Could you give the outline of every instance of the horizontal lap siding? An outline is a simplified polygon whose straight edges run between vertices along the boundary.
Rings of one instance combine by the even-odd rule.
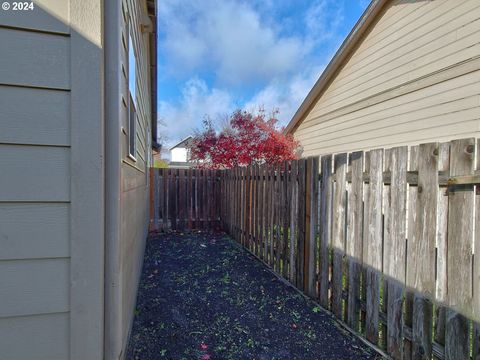
[[[0,119],[0,143],[19,144],[53,145],[66,146],[70,145],[70,121],[69,123],[70,101],[69,92],[61,90],[38,89],[22,87],[0,86],[0,108],[2,112]]]
[[[428,2],[418,1],[412,2],[392,1],[352,55],[295,131],[295,137],[303,144],[304,156],[435,140],[444,140],[473,135],[480,132],[480,57],[480,4],[476,1],[451,2],[442,0]]]
[[[60,312],[67,312],[69,309],[69,263],[68,259],[34,259],[30,260],[0,261],[0,297],[2,300],[2,306],[0,310],[0,317],[22,316],[40,314]]]
[[[367,51],[362,51],[365,44],[373,33],[369,34],[322,97],[322,103],[317,110],[322,112],[330,110],[402,84],[407,80],[415,79],[464,60],[470,58],[471,53],[478,55],[480,24],[479,14],[480,10],[480,3],[473,1],[464,2],[460,4],[452,2],[443,3],[437,0],[420,8],[422,16],[415,19],[412,14],[402,19],[396,19],[406,23],[395,32],[385,29],[390,33],[383,39],[377,39]],[[380,19],[376,27],[391,16],[400,16],[391,13],[396,5],[392,5]],[[317,113],[316,108],[311,113]]]
[[[365,103],[363,108],[353,111],[334,112],[330,114],[326,114],[319,117],[320,122],[306,124],[297,131],[297,135],[303,136],[304,140],[314,138],[320,134],[324,135],[341,130],[346,129],[353,131],[359,126],[366,124],[371,124],[382,120],[389,117],[393,114],[399,117],[403,116],[410,121],[415,118],[411,115],[422,110],[428,115],[434,109],[438,114],[443,112],[435,109],[439,106],[449,107],[452,102],[478,96],[480,92],[478,85],[480,82],[480,71],[475,71],[413,91],[397,97],[388,98],[378,103]],[[337,121],[337,113],[341,114],[342,122]],[[473,107],[478,106],[478,103],[473,102]],[[447,113],[444,109],[443,113]]]
[[[2,48],[0,61],[0,182],[0,359],[68,359],[70,350],[70,218],[71,155],[70,144],[71,133],[70,112],[70,49],[69,1],[38,0],[33,11],[0,11],[0,41]]]
[[[400,134],[393,134],[386,136],[382,136],[381,140],[379,139],[371,139],[355,141],[355,142],[347,144],[342,144],[335,146],[329,147],[329,151],[335,152],[348,151],[353,151],[362,148],[370,149],[378,147],[393,147],[403,145],[410,145],[418,141],[422,142],[437,141],[442,142],[471,135],[480,134],[480,127],[478,120],[458,123],[453,126],[445,126],[436,128],[434,133],[431,128]],[[303,155],[310,156],[319,152],[324,153],[324,151],[318,150],[308,150],[307,148]]]
[[[459,53],[466,50],[471,46],[478,46],[478,33],[480,29],[478,14],[479,3],[471,3],[460,6],[455,6],[450,2],[443,5],[434,0],[426,11],[430,10],[426,15],[407,25],[374,45],[371,53],[360,53],[357,58],[357,52],[351,60],[352,66],[343,70],[341,78],[337,78],[334,86],[324,98],[333,106],[344,101],[350,101],[349,97],[360,98],[368,94],[377,92],[379,88],[388,89],[394,84],[401,84],[405,78],[414,79],[444,67],[444,59],[454,55],[454,59],[448,61],[449,65],[470,58]],[[435,17],[441,8],[443,12],[442,16]]]
[[[129,333],[133,319],[134,310],[136,298],[136,291],[143,261],[144,248],[146,239],[146,232],[148,215],[146,187],[145,184],[122,193],[122,201],[124,205],[122,212],[121,237],[122,271],[121,278],[122,276],[122,316],[123,322],[122,326],[123,338],[122,346],[126,346],[127,337]]]
[[[464,135],[469,135],[473,131],[480,131],[480,70],[463,76],[422,89],[406,95],[379,103],[354,112],[343,115],[315,125],[298,132],[298,137],[307,152],[313,152],[318,151],[322,153],[333,147],[353,146],[352,150],[363,147],[356,144],[361,141],[364,147],[370,147],[383,146],[394,143],[401,143],[406,135],[408,143],[412,143],[420,139],[422,131],[427,133],[427,139],[436,140],[437,137],[457,134],[460,129]]]
[[[45,31],[66,34],[70,34],[70,29],[69,25],[70,21],[69,6],[69,1],[65,0],[34,0],[34,11],[22,11],[22,12],[10,10],[11,11],[0,11],[0,25],[31,30]]]
[[[69,237],[69,203],[22,203],[0,203],[0,260],[9,260],[35,258],[35,259],[48,258],[68,257],[70,252],[68,239]]]
[[[53,314],[8,318],[0,319],[0,346],[2,359],[35,359],[64,360],[69,358],[69,318],[68,313]]]
[[[61,147],[4,145],[0,144],[0,168],[2,172],[0,179],[0,201],[69,201],[70,183],[70,166],[69,149]]]
[[[0,42],[2,45],[2,55],[0,58],[0,84],[18,85],[48,88],[63,89],[69,89],[70,83],[69,62],[70,64],[69,54],[70,48],[69,37],[65,36],[20,30],[2,28],[0,31]]]
[[[151,121],[150,108],[150,98],[148,33],[141,33],[140,28],[147,16],[145,2],[123,0],[120,21],[121,26],[119,33],[120,39],[119,56],[121,69],[119,95],[122,100],[120,108],[120,122],[124,131],[120,134],[122,163],[120,184],[121,188],[121,210],[119,257],[120,270],[119,279],[122,285],[118,287],[119,309],[119,321],[120,325],[116,348],[112,350],[117,358],[125,349],[133,318],[136,296],[136,291],[141,270],[149,217],[148,197],[149,193],[147,173],[150,159],[150,125]],[[135,161],[128,156],[128,102],[129,97],[128,74],[128,59],[129,29],[131,35],[136,57],[136,148]]]

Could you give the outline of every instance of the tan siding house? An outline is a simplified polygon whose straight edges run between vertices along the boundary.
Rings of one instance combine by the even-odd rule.
[[[151,162],[151,148],[155,140],[151,130],[155,119],[154,89],[155,84],[155,1],[36,0],[32,10],[0,12],[0,360],[55,359],[123,359],[131,325],[148,224],[147,199],[149,186],[147,173]],[[132,79],[135,84],[134,107],[130,105]],[[133,54],[135,61],[129,62],[129,54]]]
[[[476,0],[378,0],[372,2],[303,103],[286,129],[299,140],[306,156],[434,141],[439,141],[480,135],[480,2]]]

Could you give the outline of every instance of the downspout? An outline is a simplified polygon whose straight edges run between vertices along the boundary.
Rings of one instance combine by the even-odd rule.
[[[104,37],[105,49],[105,218],[105,301],[104,305],[105,327],[104,349],[105,360],[117,360],[123,358],[125,354],[121,354],[122,346],[122,298],[120,260],[121,178],[121,132],[120,117],[121,97],[120,93],[121,75],[121,37],[122,1],[105,1],[104,21],[105,27]]]

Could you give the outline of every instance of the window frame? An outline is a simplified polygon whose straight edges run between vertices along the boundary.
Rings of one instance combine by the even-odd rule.
[[[136,110],[134,101],[132,96],[129,92],[128,120],[128,157],[132,159],[133,161],[137,161],[136,155],[137,147],[137,141],[136,136],[137,138],[136,114]]]
[[[128,36],[128,103],[128,157],[135,162],[137,161],[137,127],[136,120],[137,122],[136,95],[136,83],[137,77],[136,60],[135,49],[133,45],[133,38],[130,32],[130,27],[129,25],[127,30]],[[131,89],[131,78],[132,72],[134,77],[133,88],[133,95]],[[135,63],[131,64],[131,58],[133,55],[134,62]],[[133,69],[131,68],[133,65]]]

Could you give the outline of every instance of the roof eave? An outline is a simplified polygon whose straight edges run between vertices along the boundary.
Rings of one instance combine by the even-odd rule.
[[[342,44],[330,62],[304,100],[284,130],[284,134],[292,134],[300,124],[314,105],[316,100],[319,98],[342,65],[344,60],[348,58],[352,51],[375,19],[389,0],[372,0],[372,1]]]
[[[152,24],[152,31],[149,35],[150,57],[150,68],[151,100],[151,136],[152,148],[155,150],[159,150],[162,145],[158,143],[157,128],[157,0],[147,0],[146,3],[148,16]]]
[[[178,142],[174,145],[169,148],[169,150],[171,150],[177,147],[184,142],[194,137],[192,135],[188,135],[188,136],[184,138]]]

